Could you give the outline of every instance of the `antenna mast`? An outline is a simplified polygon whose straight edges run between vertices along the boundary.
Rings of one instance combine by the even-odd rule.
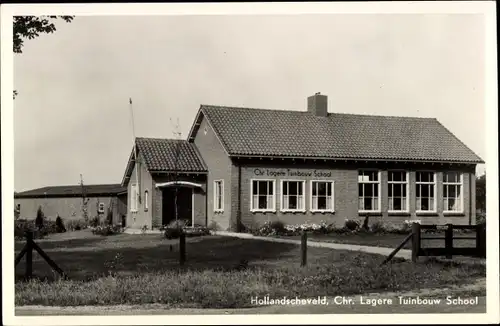
[[[170,121],[172,125],[173,130],[173,134],[175,141],[174,145],[175,147],[174,151],[175,149],[174,155],[175,153],[174,166],[174,184],[175,188],[174,195],[174,203],[175,217],[176,223],[178,220],[178,205],[177,201],[178,197],[178,189],[179,185],[176,183],[180,180],[178,180],[178,163],[180,151],[180,145],[181,133],[179,129],[179,121],[178,117],[177,120],[175,124],[173,122],[171,118],[170,117]],[[179,227],[179,225],[177,222],[177,227]]]
[[[136,198],[140,204],[141,198],[140,193],[141,195],[140,188],[139,175],[138,170],[139,168],[137,158],[137,148],[135,131],[135,127],[133,111],[132,100],[133,99],[129,98],[129,104],[131,115],[132,132],[133,136],[133,143],[134,157],[136,180],[136,185],[137,193],[135,194]]]

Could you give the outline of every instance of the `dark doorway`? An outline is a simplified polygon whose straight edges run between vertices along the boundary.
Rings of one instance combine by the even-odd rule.
[[[192,221],[192,189],[187,187],[177,187],[177,204],[178,220],[185,220],[187,225],[191,225]],[[163,189],[162,212],[162,225],[167,225],[173,221],[175,221],[175,195],[176,187],[168,187]]]

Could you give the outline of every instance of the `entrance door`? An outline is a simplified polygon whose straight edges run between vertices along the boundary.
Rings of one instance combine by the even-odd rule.
[[[179,220],[185,220],[186,225],[191,225],[192,221],[192,189],[187,187],[177,187],[177,211]],[[167,225],[175,220],[175,195],[176,187],[168,187],[163,189],[162,216],[162,225]]]

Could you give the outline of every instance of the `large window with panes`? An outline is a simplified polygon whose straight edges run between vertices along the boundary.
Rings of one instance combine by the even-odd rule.
[[[274,211],[275,209],[275,180],[251,180],[251,193],[250,202],[251,211],[257,212]]]
[[[380,211],[380,175],[379,171],[373,170],[359,170],[358,173],[358,210],[361,212],[376,212]]]
[[[463,212],[463,177],[461,173],[455,172],[443,172],[443,202],[444,212]]]
[[[334,212],[334,181],[320,181],[311,181],[311,187],[310,191],[311,199],[310,201],[311,205],[311,212]]]
[[[408,173],[404,171],[388,171],[388,208],[389,212],[409,212],[409,203],[408,196],[409,182]]]
[[[417,212],[436,212],[436,178],[434,172],[424,171],[416,171],[416,208]]]
[[[305,211],[305,194],[304,196],[305,188],[305,181],[291,180],[281,180],[281,211]]]

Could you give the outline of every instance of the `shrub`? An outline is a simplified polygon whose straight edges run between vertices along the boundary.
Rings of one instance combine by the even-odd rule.
[[[173,228],[168,227],[166,228],[165,229],[164,234],[165,238],[170,239],[175,239],[179,238],[182,233],[183,233],[183,229],[178,227],[171,227]]]
[[[111,208],[109,207],[108,206],[107,212],[107,216],[106,218],[108,225],[112,225],[113,223],[113,213]]]
[[[86,229],[90,226],[88,224],[84,219],[80,219],[78,220],[70,220],[66,222],[66,227],[68,231],[77,231],[81,230]]]
[[[121,225],[99,225],[97,226],[92,228],[92,233],[97,235],[101,235],[105,236],[114,235],[118,234],[122,232],[122,228]]]
[[[187,226],[187,224],[185,220],[175,220],[171,222],[165,227],[168,228],[182,228],[186,226]]]
[[[90,226],[94,228],[98,227],[100,223],[99,222],[99,218],[100,217],[96,216],[91,219],[89,225],[90,223]]]
[[[402,226],[396,227],[390,230],[390,233],[399,234],[408,234],[411,232],[411,228],[412,228],[410,223],[406,222],[401,225]]]
[[[478,212],[476,215],[476,224],[486,224],[486,214],[482,212]]]
[[[381,234],[386,232],[386,229],[384,225],[381,221],[376,221],[371,225],[370,229],[372,233]]]
[[[183,228],[183,232],[185,233],[187,237],[191,237],[200,236],[210,235],[210,231],[207,227],[199,226],[194,226],[196,227],[191,227]]]
[[[222,228],[214,221],[211,221],[209,225],[208,224],[208,229],[212,231],[218,231]]]
[[[41,206],[39,206],[37,212],[36,218],[35,220],[35,224],[38,229],[42,229],[44,224],[44,219],[45,217]]]
[[[262,236],[277,235],[281,235],[285,234],[287,230],[282,222],[278,221],[270,222],[272,221],[267,221],[260,227],[252,231],[253,235]]]
[[[66,229],[63,222],[62,218],[58,215],[56,219],[56,227],[57,233],[61,233],[66,232]]]
[[[357,231],[360,227],[359,222],[355,220],[352,220],[346,219],[344,227],[348,230],[351,231]]]
[[[33,239],[41,239],[53,233],[57,233],[56,222],[52,221],[45,221],[42,227],[40,229],[36,224],[36,220],[19,219],[15,221],[14,234],[15,239],[19,240],[24,239],[27,231],[33,232]]]

